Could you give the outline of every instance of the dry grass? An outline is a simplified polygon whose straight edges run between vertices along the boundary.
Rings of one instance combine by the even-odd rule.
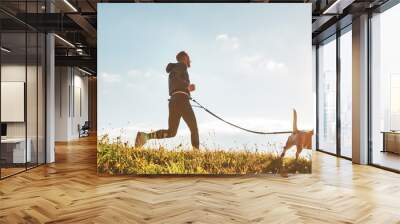
[[[132,147],[124,143],[118,138],[114,140],[110,140],[108,136],[104,136],[98,140],[97,153],[97,162],[98,172],[112,174],[220,174],[260,174],[277,173],[283,169],[287,172],[292,173],[311,173],[311,160],[304,158],[299,158],[297,161],[293,158],[285,158],[283,161],[276,153],[266,152],[257,152],[244,150],[240,151],[227,151],[218,149],[212,150],[191,150],[175,149],[171,150],[163,148],[138,148]]]

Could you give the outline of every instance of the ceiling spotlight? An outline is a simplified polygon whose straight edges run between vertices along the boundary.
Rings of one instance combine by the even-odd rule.
[[[78,67],[78,70],[84,73],[84,74],[88,74],[86,75],[92,76],[92,73],[89,72],[85,70]]]
[[[7,53],[10,53],[12,51],[4,47],[1,47],[1,51],[3,51]]]
[[[68,0],[64,0],[64,3],[68,5],[74,12],[78,12],[78,11]]]
[[[75,45],[65,39],[60,36],[56,34],[53,35],[63,42],[69,46],[73,48],[75,48]]]
[[[83,49],[79,48],[77,48],[76,51],[79,55],[83,55]]]

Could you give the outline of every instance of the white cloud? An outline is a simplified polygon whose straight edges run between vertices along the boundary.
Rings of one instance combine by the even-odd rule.
[[[140,78],[148,78],[156,76],[156,73],[152,70],[144,70],[144,71],[136,69],[131,69],[133,70],[128,71],[128,76],[131,78],[135,78],[133,79]]]
[[[266,56],[259,54],[255,55],[249,56],[244,56],[240,58],[239,66],[243,71],[244,72],[252,74],[263,75],[281,73],[283,73],[287,71],[287,69],[286,65],[282,62],[267,58]]]
[[[152,86],[163,85],[167,84],[166,79],[169,77],[165,74],[167,73],[163,73],[162,74],[163,70],[148,69],[131,69],[125,74],[127,74],[125,78],[124,79],[125,84],[130,88],[134,87],[137,88],[148,88]]]
[[[121,80],[121,76],[118,74],[102,73],[100,75],[101,81],[106,82],[113,83],[120,82]]]
[[[257,53],[250,55],[246,55],[241,52],[239,48],[241,46],[237,37],[224,33],[223,33],[216,36],[216,41],[220,43],[221,48],[225,50],[236,50],[237,54],[231,55],[232,56],[237,56],[239,60],[237,64],[233,65],[239,67],[238,69],[243,73],[247,75],[258,75],[279,74],[283,74],[287,73],[288,69],[284,62],[269,58],[262,53]]]
[[[101,73],[100,76],[101,81],[111,83],[124,82],[128,83],[132,81],[136,82],[139,79],[143,79],[143,78],[155,80],[162,79],[166,77],[166,76],[162,74],[158,74],[155,70],[149,69],[145,70],[133,69],[125,73],[124,75],[108,73]]]
[[[228,35],[226,34],[219,34],[218,36],[217,34],[216,40],[227,40],[228,39]]]
[[[229,36],[228,34],[220,34],[216,36],[216,41],[219,42],[224,49],[233,50],[235,50],[239,48],[240,47],[239,40],[238,38],[233,36]]]

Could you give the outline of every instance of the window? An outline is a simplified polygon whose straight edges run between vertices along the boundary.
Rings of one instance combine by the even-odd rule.
[[[347,30],[343,31],[340,37],[340,123],[340,151],[341,156],[352,158],[352,38],[351,25]]]
[[[371,135],[372,145],[370,157],[373,164],[396,170],[400,170],[400,82],[400,65],[399,61],[400,43],[400,32],[398,32],[398,24],[400,20],[400,5],[397,5],[379,14],[375,14],[371,20],[372,47],[371,52],[372,63],[371,84],[371,108],[370,114],[371,126]]]
[[[400,73],[398,74],[391,74],[390,79],[390,130],[400,130],[400,98],[399,100],[400,92]]]
[[[336,42],[335,37],[332,37],[331,40],[324,44],[319,46],[318,51],[318,121],[318,149],[324,151],[332,153],[336,153],[336,83]]]

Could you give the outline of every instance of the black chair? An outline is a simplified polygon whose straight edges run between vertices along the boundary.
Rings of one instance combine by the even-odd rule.
[[[85,121],[85,122],[80,128],[80,125],[78,125],[79,137],[79,138],[83,137],[87,137],[89,134],[90,125],[89,121]]]

